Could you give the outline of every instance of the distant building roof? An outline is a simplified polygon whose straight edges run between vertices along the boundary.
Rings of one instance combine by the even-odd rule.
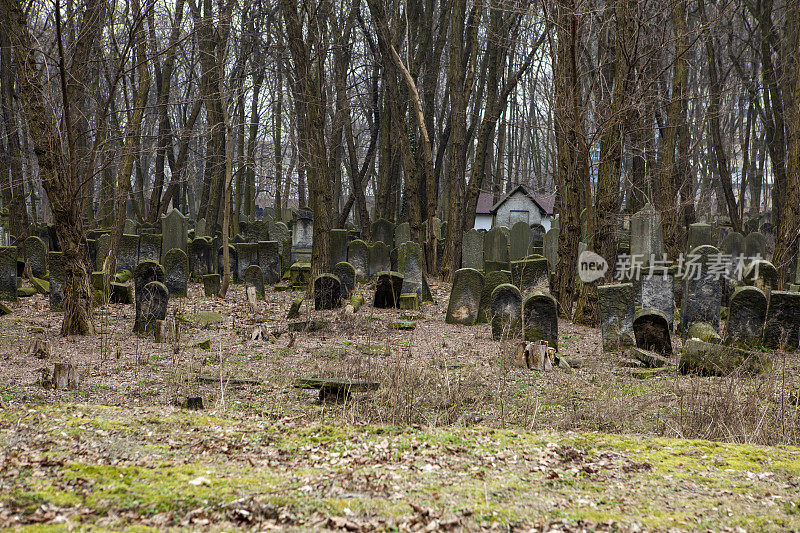
[[[550,194],[534,193],[526,184],[520,184],[499,200],[491,209],[492,213],[496,212],[502,204],[506,202],[508,198],[512,196],[518,192],[522,192],[534,202],[544,215],[550,216],[552,215],[555,201],[555,194]]]
[[[493,194],[490,192],[480,192],[479,195],[476,207],[476,214],[491,214],[492,207],[493,203]]]

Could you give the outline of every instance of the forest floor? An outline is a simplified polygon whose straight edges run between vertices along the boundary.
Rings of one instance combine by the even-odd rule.
[[[0,319],[0,527],[26,524],[175,527],[382,530],[513,528],[539,530],[651,530],[800,529],[800,417],[796,400],[800,354],[773,352],[773,371],[757,377],[704,378],[678,375],[674,367],[658,370],[631,368],[623,353],[602,354],[599,330],[559,323],[560,352],[574,367],[537,373],[512,366],[515,344],[492,340],[489,325],[459,326],[444,323],[449,285],[433,282],[436,303],[416,312],[374,309],[369,284],[358,287],[368,302],[355,314],[302,307],[300,319],[326,319],[328,326],[317,332],[288,332],[286,314],[297,293],[270,290],[254,314],[247,309],[243,286],[233,285],[228,299],[203,297],[201,285],[190,285],[190,298],[170,300],[169,317],[181,323],[180,339],[166,344],[132,334],[133,306],[107,304],[96,309],[97,336],[59,338],[60,314],[49,312],[45,297],[38,295],[10,304],[13,313]],[[356,393],[344,403],[320,403],[316,391],[295,388],[296,379],[307,377],[357,378],[380,382],[377,392]],[[42,369],[51,369],[56,359],[75,363],[82,378],[77,391],[55,391],[41,387]],[[42,360],[27,351],[31,340],[50,340],[52,356]],[[202,396],[206,409],[197,413],[178,407],[189,396]],[[417,322],[415,330],[399,331],[388,326],[400,320]],[[264,339],[251,340],[258,327]]]

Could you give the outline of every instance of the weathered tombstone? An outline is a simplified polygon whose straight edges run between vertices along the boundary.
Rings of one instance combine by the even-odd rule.
[[[197,237],[189,243],[188,259],[189,258],[191,274],[193,279],[200,280],[204,276],[213,272],[213,264],[212,243],[210,238],[206,237]]]
[[[509,271],[496,271],[485,274],[484,283],[479,303],[479,310],[477,318],[477,323],[488,323],[491,319],[491,295],[495,288],[503,284],[511,284],[511,276]]]
[[[279,243],[276,241],[259,241],[257,244],[258,260],[258,264],[261,268],[265,284],[270,285],[277,283],[282,278],[282,272],[280,260]]]
[[[683,282],[683,303],[681,307],[680,324],[681,332],[685,336],[693,323],[698,322],[706,322],[712,325],[715,329],[719,329],[722,288],[722,280],[712,273],[709,268],[713,258],[719,254],[719,250],[712,246],[705,245],[693,249],[690,253],[690,261],[698,267],[693,272],[687,264]]]
[[[374,296],[374,307],[379,308],[391,308],[399,306],[400,296],[402,292],[404,277],[400,272],[387,271],[378,273]]]
[[[310,262],[313,243],[313,219],[309,211],[300,211],[294,225],[292,233],[292,261],[295,262],[301,260],[305,260]]]
[[[669,331],[673,331],[674,313],[674,276],[672,272],[659,272],[647,270],[647,274],[643,273],[640,279],[641,291],[641,307],[644,309],[654,309],[663,313],[667,319]]]
[[[727,267],[727,271],[728,275],[732,275],[741,256],[745,257],[746,249],[745,238],[741,233],[735,232],[729,232],[722,241],[721,246],[721,252],[729,257]],[[729,282],[727,280],[722,283],[723,289],[723,303],[724,305],[727,301],[731,291]]]
[[[551,271],[555,271],[558,261],[558,242],[560,229],[556,227],[552,227],[549,231],[546,232],[544,240],[543,252],[548,262],[549,267]]]
[[[446,317],[446,323],[466,325],[470,326],[476,323],[484,280],[484,276],[480,271],[470,268],[458,269],[454,274]]]
[[[255,288],[256,296],[260,299],[265,299],[265,281],[262,268],[257,264],[250,264],[243,274],[244,283],[246,288],[251,287]]]
[[[520,221],[514,224],[511,229],[510,238],[510,260],[513,261],[523,259],[532,253],[533,242],[533,232],[527,222]]]
[[[553,297],[548,294],[537,292],[528,297],[524,302],[522,314],[524,337],[527,342],[547,341],[551,349],[558,350],[558,320],[557,303]]]
[[[471,229],[463,233],[462,242],[462,268],[470,268],[482,271],[484,268],[484,237],[477,229]]]
[[[369,266],[368,268],[370,278],[375,277],[380,272],[391,270],[390,249],[383,241],[377,241],[369,246],[368,255]]]
[[[337,264],[337,263],[347,261],[347,255],[348,233],[347,229],[333,229],[330,233],[330,268]]]
[[[255,243],[270,240],[269,233],[269,221],[257,220],[256,221],[250,222],[246,236],[249,242]]]
[[[221,278],[220,274],[205,274],[202,278],[204,289],[204,293],[206,297],[215,296],[219,294],[221,286]]]
[[[102,271],[104,262],[108,253],[109,245],[110,235],[106,233],[101,235],[97,237],[95,245],[96,252],[95,263],[94,263],[96,271]]]
[[[188,256],[184,251],[178,248],[174,248],[165,253],[163,265],[165,273],[165,278],[164,283],[168,290],[170,297],[177,298],[185,298],[187,294],[188,279],[190,271]]]
[[[62,303],[64,299],[64,273],[62,252],[48,251],[49,277],[49,302],[51,311],[61,311],[63,308]]]
[[[653,207],[649,202],[643,208],[631,217],[630,246],[630,256],[638,256],[644,265],[650,263],[651,255],[655,255],[656,259],[661,259],[664,251],[661,221],[661,216]]]
[[[512,281],[520,290],[522,294],[527,294],[537,291],[549,291],[549,272],[548,263],[545,258],[537,258],[533,259],[524,259],[515,261],[511,261],[511,271]]]
[[[340,281],[341,297],[344,298],[349,298],[354,289],[356,275],[355,270],[349,262],[344,261],[338,263],[333,267],[332,272]]]
[[[188,245],[188,219],[177,209],[173,209],[167,214],[162,216],[161,220],[162,226],[162,242],[163,258],[166,254],[173,249],[179,249],[188,253],[187,243]]]
[[[234,245],[230,244],[228,245],[229,253],[230,269],[231,281],[235,282],[239,282],[238,257],[238,253],[237,249]],[[225,271],[224,266],[224,250],[222,246],[219,246],[217,253],[217,272],[224,276]]]
[[[661,310],[648,308],[644,308],[634,314],[633,324],[636,346],[641,349],[654,351],[663,356],[669,356],[673,353],[670,334],[671,328],[668,318]]]
[[[546,230],[544,226],[540,224],[533,224],[530,226],[532,233],[532,245],[534,250],[539,249],[543,249]]]
[[[306,289],[311,280],[310,278],[311,274],[311,263],[303,262],[298,261],[291,266],[289,270],[289,275],[291,287],[294,289]]]
[[[160,263],[162,259],[161,249],[163,239],[161,234],[150,233],[140,235],[140,239],[138,261],[153,261],[157,263]]]
[[[13,301],[17,300],[18,283],[17,270],[17,247],[12,246],[10,247],[0,247],[0,300]]]
[[[342,294],[341,283],[338,277],[332,274],[325,273],[315,277],[313,285],[314,301],[316,310],[327,310],[340,307]]]
[[[42,239],[36,236],[31,236],[24,240],[24,249],[25,260],[29,267],[33,276],[39,278],[43,278],[47,271],[47,249],[46,245]]]
[[[757,348],[760,344],[766,318],[768,299],[764,292],[755,287],[743,286],[735,290],[729,301],[729,311],[725,334],[725,343],[745,347]]]
[[[761,232],[751,232],[745,238],[745,255],[750,261],[757,258],[766,259],[766,238]]]
[[[416,293],[419,302],[431,302],[432,298],[425,273],[422,267],[423,264],[420,245],[413,241],[408,241],[400,246],[398,250],[397,263],[398,271],[402,274],[404,279],[403,288],[404,293]]]
[[[484,235],[484,269],[486,273],[499,270],[510,270],[509,262],[508,239],[503,227],[493,227]]]
[[[800,337],[800,293],[794,292],[772,291],[770,295],[763,335],[763,343],[765,347],[776,349],[787,349],[798,348]]]
[[[139,248],[140,236],[131,234],[123,234],[119,243],[115,265],[116,272],[123,270],[134,272],[139,262]]]
[[[702,223],[696,223],[694,224],[690,224],[689,229],[687,243],[687,250],[693,250],[699,246],[710,245],[715,245],[713,234],[713,228],[710,224]]]
[[[502,338],[522,338],[521,320],[522,310],[522,297],[520,291],[514,286],[510,284],[501,284],[494,289],[491,296],[490,307],[491,326],[493,339],[498,340]]]
[[[239,243],[235,245],[237,253],[237,278],[239,281],[244,280],[244,276],[245,272],[250,265],[259,265],[258,250],[258,243]]]
[[[373,243],[382,242],[389,248],[394,245],[394,235],[395,227],[393,223],[384,219],[379,219],[372,222],[370,229]]]
[[[158,282],[163,285],[165,278],[165,273],[163,267],[155,261],[145,261],[138,264],[134,271],[135,308],[135,315],[134,332],[138,333],[145,331],[145,319],[144,314],[145,308],[143,307],[145,292],[145,286],[152,282]]]
[[[151,331],[155,328],[157,322],[165,320],[169,298],[169,291],[163,283],[157,281],[153,281],[146,284],[143,288],[141,297],[139,297],[137,292],[137,299],[141,308],[137,307],[137,314],[138,322],[134,327],[134,332],[139,333],[147,333]]]
[[[195,238],[206,237],[206,219],[201,217],[195,224]]]
[[[411,237],[410,226],[408,222],[404,222],[395,226],[394,239],[394,247],[397,248],[404,243],[410,241]]]
[[[269,231],[270,239],[279,243],[279,249],[281,260],[281,276],[286,271],[291,264],[291,235],[288,228],[284,222],[269,222]]]
[[[124,223],[123,234],[129,234],[131,235],[138,234],[139,229],[139,225],[137,221],[127,218]]]
[[[768,294],[778,286],[778,274],[774,265],[768,261],[762,259],[751,261],[747,267],[744,274],[744,282],[748,285],[755,286]]]
[[[633,295],[633,286],[629,282],[615,285],[605,285],[597,287],[598,297],[598,307],[604,352],[612,352],[636,345],[633,333],[634,300]]]
[[[350,242],[348,246],[347,262],[351,264],[355,270],[356,276],[356,281],[362,281],[369,276],[369,250],[367,244],[362,240],[358,239]]]

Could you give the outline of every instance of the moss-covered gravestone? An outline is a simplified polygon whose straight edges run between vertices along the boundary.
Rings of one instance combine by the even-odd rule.
[[[123,234],[119,242],[115,264],[116,271],[127,270],[134,272],[139,262],[139,252],[140,236],[131,234]]]
[[[519,221],[514,224],[511,229],[509,250],[510,260],[513,261],[523,259],[532,253],[533,243],[533,233],[527,222]]]
[[[185,298],[187,295],[187,291],[189,272],[189,262],[187,254],[182,249],[174,248],[165,253],[164,260],[165,279],[164,283],[168,290],[171,297]]]
[[[629,283],[611,285],[605,285],[597,287],[599,317],[601,329],[604,352],[612,352],[636,345],[633,330],[634,305],[633,296],[633,286]]]
[[[188,243],[188,219],[177,209],[173,209],[168,213],[161,216],[162,230],[162,249],[163,251],[162,262],[166,263],[166,254],[173,249],[179,249],[188,254],[187,241]]]
[[[410,224],[408,222],[404,222],[395,226],[394,239],[394,248],[399,248],[399,246],[411,240]]]
[[[349,262],[343,261],[333,266],[332,273],[340,280],[341,298],[349,298],[354,289],[355,283],[355,270]]]
[[[135,315],[134,332],[140,333],[146,331],[145,302],[143,298],[146,296],[145,291],[145,286],[152,282],[156,282],[163,287],[168,300],[168,291],[163,284],[166,276],[163,267],[159,264],[153,261],[145,261],[138,264],[134,271],[135,305]]]
[[[734,347],[704,342],[700,340],[690,339],[684,344],[678,367],[679,372],[683,374],[696,374],[704,376],[722,376],[727,375],[735,371],[743,375],[756,375],[769,370],[772,366],[772,361],[767,354],[742,350]]]
[[[463,233],[462,242],[462,268],[470,268],[483,271],[484,267],[484,237],[482,233],[475,229],[471,229]]]
[[[492,335],[495,340],[506,338],[518,338],[522,337],[521,317],[522,315],[522,297],[518,288],[510,284],[501,284],[494,289],[491,295],[490,310]]]
[[[432,298],[425,273],[422,267],[422,252],[419,244],[412,241],[407,241],[399,247],[397,255],[397,271],[401,273],[404,279],[403,286],[405,293],[416,293],[420,303],[425,302],[431,302]]]
[[[745,256],[750,260],[758,258],[762,259],[766,258],[766,237],[760,232],[756,231],[748,234],[745,238]]]
[[[763,335],[763,343],[765,347],[776,349],[797,349],[800,339],[800,293],[796,292],[772,291],[770,295]]]
[[[331,270],[336,263],[347,261],[348,230],[344,229],[332,229],[330,232],[330,266]]]
[[[512,282],[520,289],[523,294],[539,291],[549,291],[549,270],[546,258],[534,258],[511,261]]]
[[[210,238],[206,237],[195,237],[188,245],[188,255],[192,280],[193,279],[196,281],[201,280],[203,276],[213,271],[213,264],[212,243]]]
[[[262,270],[265,284],[270,285],[274,284],[280,281],[282,275],[280,259],[279,243],[276,241],[260,241],[258,244],[258,263]]]
[[[17,247],[0,247],[0,300],[13,301],[17,300],[18,281],[17,272]]]
[[[729,301],[729,310],[725,333],[725,343],[743,347],[757,348],[760,344],[766,318],[768,300],[764,292],[753,286],[743,286],[735,290]]]
[[[494,227],[484,235],[484,267],[485,273],[501,270],[510,270],[509,261],[509,240],[506,232],[508,228]]]
[[[722,292],[722,279],[712,273],[710,267],[720,253],[718,249],[712,246],[700,246],[691,251],[685,268],[683,294],[683,303],[681,309],[681,321],[680,326],[682,334],[686,334],[693,323],[698,322],[706,322],[712,325],[715,329],[719,329]]]
[[[486,274],[484,278],[484,282],[479,303],[479,310],[477,318],[477,323],[488,323],[491,319],[491,299],[492,293],[497,286],[504,284],[511,284],[511,276],[509,271],[494,271]]]
[[[651,270],[643,271],[639,281],[640,285],[640,301],[642,309],[653,309],[661,311],[667,319],[669,331],[673,331],[674,311],[674,276],[672,272],[657,271],[655,268]]]
[[[536,292],[528,297],[525,301],[523,307],[522,315],[524,335],[525,340],[529,342],[534,342],[542,340],[547,341],[549,346],[554,349],[558,350],[558,319],[557,304],[554,298],[548,294],[541,292]]]
[[[647,203],[643,208],[632,216],[630,221],[631,225],[630,234],[630,255],[635,256],[644,264],[650,264],[651,255],[655,255],[656,259],[661,259],[664,249],[662,232],[661,217],[651,204]]]
[[[371,244],[368,251],[369,273],[370,278],[376,277],[379,272],[389,271],[391,267],[390,253],[391,251],[388,245],[381,241],[378,241]]]
[[[237,280],[243,281],[245,272],[250,265],[259,265],[258,254],[258,243],[240,243],[235,245],[237,252]]]
[[[138,262],[147,261],[152,261],[160,263],[162,259],[161,251],[162,249],[162,234],[146,233],[139,236],[140,237]]]
[[[693,250],[700,246],[709,245],[713,246],[717,244],[714,240],[713,228],[710,224],[702,223],[697,223],[693,224],[690,224],[688,233],[687,244],[687,250]]]
[[[59,311],[63,310],[64,290],[64,274],[62,252],[56,252],[52,251],[48,253],[48,261],[50,274],[49,279],[50,288],[49,295],[49,302],[51,311]]]
[[[355,270],[356,276],[356,281],[364,281],[369,275],[369,252],[368,245],[362,240],[358,239],[351,241],[348,245],[348,257],[347,261],[352,265]]]
[[[206,297],[215,296],[219,294],[221,286],[221,276],[218,274],[205,274],[202,278],[204,289],[204,293]]]
[[[134,327],[134,333],[148,333],[154,329],[157,321],[163,321],[166,317],[169,295],[168,290],[164,284],[158,281],[153,281],[146,284],[143,289],[140,297],[137,291],[137,300],[140,304],[137,307],[137,316],[138,320]]]
[[[39,278],[43,278],[47,272],[47,248],[44,242],[41,238],[34,236],[26,238],[24,243],[25,249],[25,260],[31,270],[31,274],[35,277]]]
[[[770,262],[766,260],[755,260],[750,262],[745,271],[744,276],[744,282],[748,285],[758,288],[768,294],[773,290],[777,288],[778,282],[778,274],[774,265]]]
[[[281,259],[281,278],[291,264],[291,234],[285,223],[279,221],[277,222],[269,222],[269,234],[272,241],[278,242],[279,252]]]
[[[332,274],[325,273],[317,276],[314,280],[313,287],[315,310],[328,310],[338,308],[341,304],[341,283],[338,277]]]
[[[477,270],[469,268],[458,269],[454,274],[446,317],[446,322],[452,324],[475,325],[479,309],[480,299],[484,283],[484,275]]]
[[[232,244],[228,244],[229,250],[230,271],[231,277],[233,282],[240,282],[238,264],[238,252],[236,246]],[[224,266],[224,250],[222,246],[219,246],[217,253],[217,272],[223,275],[225,271]]]
[[[666,316],[662,311],[655,309],[643,309],[634,314],[633,327],[637,347],[644,350],[654,351],[663,356],[672,356],[672,348],[669,322]]]
[[[377,308],[394,308],[399,307],[400,296],[403,288],[404,277],[401,273],[392,271],[378,272],[375,290],[373,304]]]
[[[371,230],[372,243],[383,242],[389,249],[394,243],[394,239],[395,225],[390,221],[383,219],[379,219],[372,222],[370,232]]]
[[[259,265],[254,264],[251,265],[245,270],[243,278],[245,284],[245,288],[253,287],[255,289],[256,297],[259,299],[265,299],[265,282],[263,272]]]
[[[297,261],[289,268],[289,275],[291,287],[296,290],[299,289],[306,289],[311,280],[310,278],[311,274],[311,264],[307,262],[303,262]]]

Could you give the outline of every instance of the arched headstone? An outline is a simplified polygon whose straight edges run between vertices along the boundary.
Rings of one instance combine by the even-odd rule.
[[[476,323],[484,280],[483,274],[477,270],[469,268],[463,268],[455,271],[452,285],[446,317],[446,322],[453,324],[472,325]]]

